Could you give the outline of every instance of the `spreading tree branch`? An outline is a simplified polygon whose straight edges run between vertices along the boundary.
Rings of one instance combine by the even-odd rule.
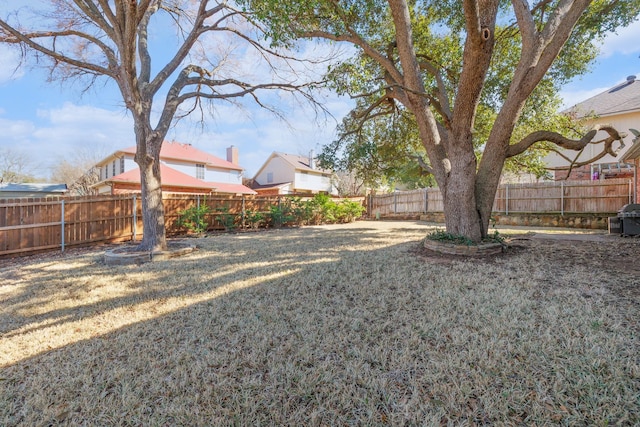
[[[578,140],[567,138],[558,133],[550,131],[537,131],[530,134],[517,143],[509,146],[507,153],[507,157],[512,157],[522,153],[535,144],[539,142],[547,141],[553,143],[562,148],[577,151],[582,149],[589,144],[604,143],[603,151],[603,155],[610,154],[615,157],[621,148],[625,146],[623,140],[624,135],[621,135],[615,128],[610,125],[597,125]],[[602,141],[593,142],[593,139],[599,131],[605,131],[610,135]],[[613,142],[620,141],[620,146],[617,150],[613,150]]]

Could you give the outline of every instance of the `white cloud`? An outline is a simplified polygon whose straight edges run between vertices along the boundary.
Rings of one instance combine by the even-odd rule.
[[[640,22],[636,21],[627,27],[619,29],[616,33],[610,33],[606,36],[603,44],[601,48],[601,56],[606,58],[615,54],[618,53],[626,55],[638,52],[640,52]]]
[[[15,120],[0,118],[0,128],[3,132],[3,137],[0,141],[0,147],[15,149],[28,153],[37,167],[39,176],[46,176],[57,160],[72,155],[79,150],[91,150],[102,154],[135,144],[132,121],[121,112],[102,109],[94,107],[77,105],[70,103],[65,103],[60,107],[47,110],[38,110],[37,114],[39,121]]]
[[[22,67],[20,67],[20,54],[16,50],[4,45],[0,45],[0,58],[3,58],[0,62],[0,84],[19,79],[24,75],[24,71]]]

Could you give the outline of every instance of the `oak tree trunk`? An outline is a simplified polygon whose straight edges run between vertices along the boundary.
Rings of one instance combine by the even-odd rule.
[[[452,159],[452,168],[445,184],[440,186],[443,196],[444,213],[447,232],[457,235],[464,236],[476,242],[481,240],[487,234],[488,224],[483,223],[477,204],[475,175],[475,159],[471,162],[464,162],[459,159]]]

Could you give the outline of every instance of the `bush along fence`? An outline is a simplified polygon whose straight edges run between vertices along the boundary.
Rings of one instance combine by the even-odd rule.
[[[50,198],[6,199],[0,200],[0,256],[27,254],[31,252],[57,249],[64,251],[66,247],[104,242],[114,242],[141,239],[143,229],[140,196],[135,195]],[[333,200],[330,196],[320,195],[310,198],[291,196],[236,196],[214,195],[203,196],[167,194],[163,196],[167,234],[171,236],[188,233],[202,233],[212,230],[224,230],[329,223],[349,222],[364,215],[363,198]]]
[[[494,203],[493,212],[506,215],[527,213],[542,214],[612,214],[618,211],[623,205],[634,202],[634,190],[632,181],[625,179],[612,179],[597,181],[564,181],[523,184],[506,184],[499,186]],[[439,188],[428,188],[381,195],[370,196],[366,203],[370,217],[382,217],[392,215],[438,213],[443,212],[443,199]]]

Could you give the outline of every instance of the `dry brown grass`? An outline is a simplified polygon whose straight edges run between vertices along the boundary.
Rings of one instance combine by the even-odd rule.
[[[245,234],[225,234],[198,240],[200,251],[184,258],[138,266],[106,267],[97,251],[0,267],[0,425],[408,425],[631,425],[640,423],[639,312],[640,240],[627,238],[617,242],[581,242],[518,240],[513,254],[482,260],[442,259],[419,248],[426,231],[424,224],[363,222],[352,225],[316,227]]]

